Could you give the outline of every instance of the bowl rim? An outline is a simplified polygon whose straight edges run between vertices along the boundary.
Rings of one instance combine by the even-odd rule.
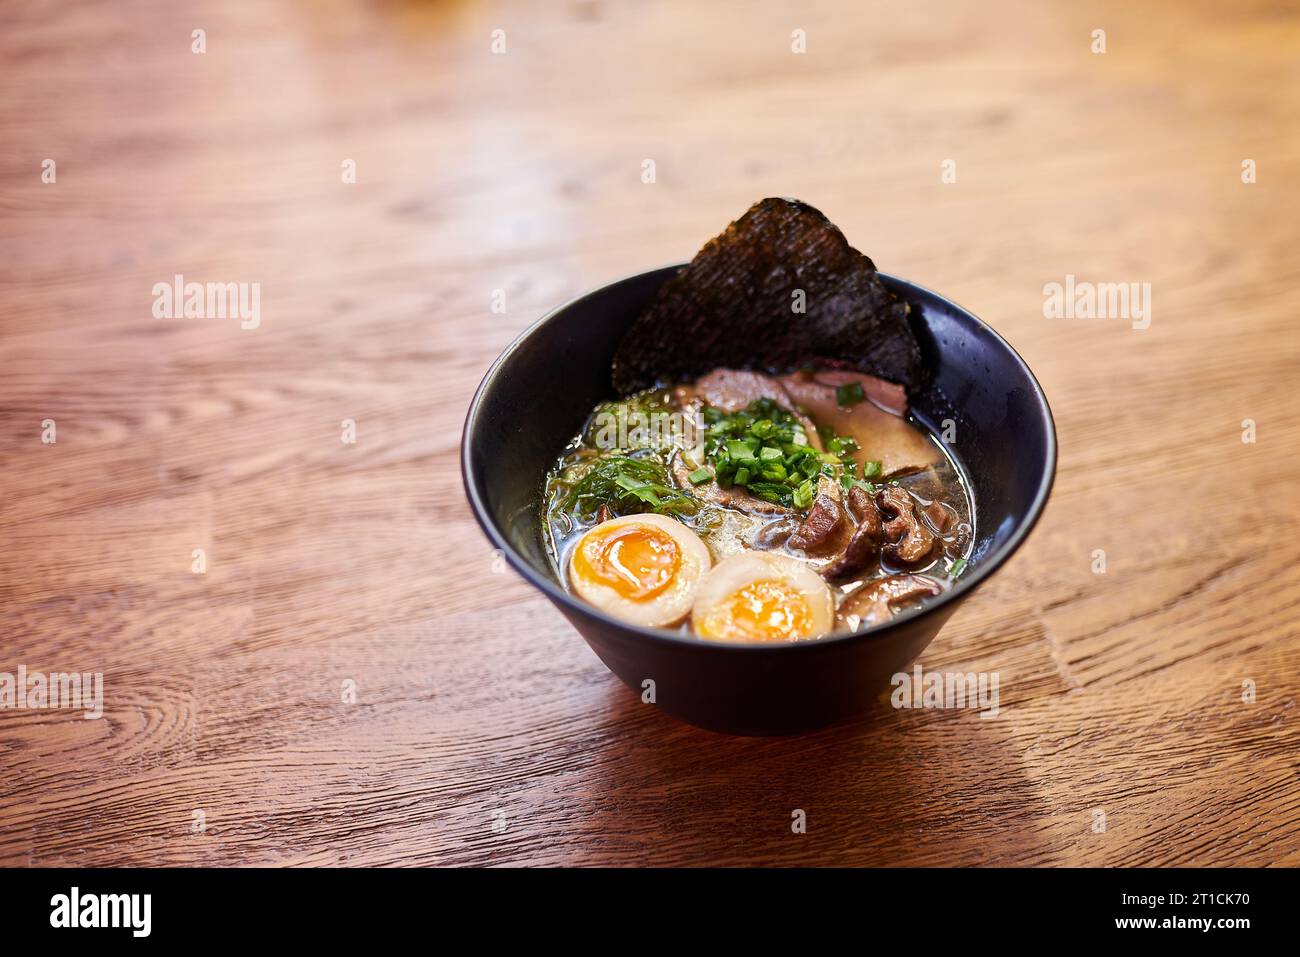
[[[880,271],[879,277],[893,289],[929,297],[947,307],[951,313],[1006,350],[1033,388],[1033,395],[1046,426],[1046,448],[1042,472],[1032,502],[1007,541],[965,573],[957,583],[932,603],[904,611],[884,624],[865,631],[834,633],[820,638],[765,642],[717,642],[673,630],[637,625],[618,619],[572,595],[550,576],[539,573],[512,545],[495,523],[477,487],[480,479],[471,464],[470,443],[478,424],[483,398],[513,354],[563,312],[616,286],[655,273],[681,269],[689,263],[681,262],[628,274],[583,292],[545,313],[519,333],[492,363],[476,389],[467,411],[461,438],[461,468],[463,485],[474,517],[493,546],[504,555],[511,567],[561,609],[656,642],[705,648],[722,653],[740,654],[802,649],[822,649],[848,642],[883,640],[912,620],[937,613],[946,607],[953,611],[958,603],[998,569],[1017,551],[1039,521],[1054,484],[1057,465],[1057,438],[1054,419],[1044,390],[1023,358],[998,332],[971,311],[940,294],[911,281]]]

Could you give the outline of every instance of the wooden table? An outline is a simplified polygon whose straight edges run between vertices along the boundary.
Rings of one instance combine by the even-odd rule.
[[[1300,13],[1202,3],[1039,5],[750,4],[237,2],[13,7],[0,37],[5,96],[0,102],[2,670],[103,672],[104,717],[37,709],[0,711],[0,863],[21,865],[272,864],[1300,864],[1300,542],[1297,312],[1300,308]],[[544,310],[613,277],[685,257],[760,196],[795,195],[823,209],[881,268],[946,293],[997,327],[1038,373],[1056,412],[1062,454],[1054,496],[1028,545],[955,616],[922,658],[926,669],[998,671],[1002,712],[877,710],[863,725],[787,740],[726,739],[669,720],[618,684],[547,601],[495,562],[464,501],[456,455],[466,403],[493,357]],[[1044,285],[1081,281],[1151,283],[1151,323],[1044,318]],[[260,284],[260,321],[154,317],[154,284],[187,281]],[[807,834],[791,833],[792,810],[807,812]]]

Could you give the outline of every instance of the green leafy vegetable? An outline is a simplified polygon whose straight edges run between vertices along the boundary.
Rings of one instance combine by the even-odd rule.
[[[608,455],[570,467],[565,476],[572,484],[562,503],[564,509],[571,510],[584,520],[591,517],[605,504],[618,515],[651,511],[666,514],[694,514],[699,506],[698,500],[673,486],[663,462],[648,456]]]
[[[603,403],[594,410],[583,431],[582,440],[585,445],[607,452],[623,453],[649,449],[663,451],[673,446],[680,417],[673,416],[674,408],[668,390],[658,389],[644,392],[622,399]]]

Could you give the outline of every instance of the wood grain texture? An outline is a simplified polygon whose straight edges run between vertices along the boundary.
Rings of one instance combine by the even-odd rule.
[[[1300,492],[1300,412],[1290,399],[1300,368],[1300,9],[1271,3],[831,4],[260,2],[159,3],[14,5],[0,34],[0,483],[0,669],[103,671],[106,714],[95,722],[66,711],[0,711],[0,864],[448,864],[1300,864]],[[463,500],[456,454],[465,407],[493,356],[545,309],[608,279],[686,257],[759,196],[796,195],[823,209],[883,269],[940,291],[984,317],[1014,344],[1041,379],[1056,412],[1062,454],[1054,497],[1028,545],[958,613],[923,656],[925,668],[1000,672],[1003,712],[878,710],[865,724],[790,740],[735,740],[684,727],[642,704],[607,672],[555,610],[511,573],[500,573]],[[1152,325],[1044,319],[1042,287],[1065,278],[1152,283]],[[192,280],[261,283],[261,322],[152,318],[152,285],[180,273]],[[807,54],[790,53],[791,30],[807,31]],[[192,549],[207,550],[207,574],[191,573]],[[1093,29],[1107,30],[1107,53],[1089,52]],[[808,833],[790,832],[794,808],[807,811]],[[57,421],[57,444],[41,443],[42,420]],[[207,53],[191,53],[193,29],[206,29]],[[343,419],[357,422],[356,445],[340,441]],[[43,159],[57,161],[57,182],[41,182]],[[343,160],[357,161],[357,183],[341,182]],[[506,30],[506,55],[489,50],[496,28]]]

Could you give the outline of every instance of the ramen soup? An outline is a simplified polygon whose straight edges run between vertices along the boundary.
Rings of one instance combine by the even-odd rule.
[[[717,642],[797,641],[871,628],[943,594],[964,570],[973,538],[972,505],[959,468],[944,446],[908,414],[903,387],[858,371],[806,368],[784,375],[720,368],[688,382],[646,389],[597,407],[545,478],[543,534],[556,576],[570,592],[611,616],[632,624],[671,629]]]

